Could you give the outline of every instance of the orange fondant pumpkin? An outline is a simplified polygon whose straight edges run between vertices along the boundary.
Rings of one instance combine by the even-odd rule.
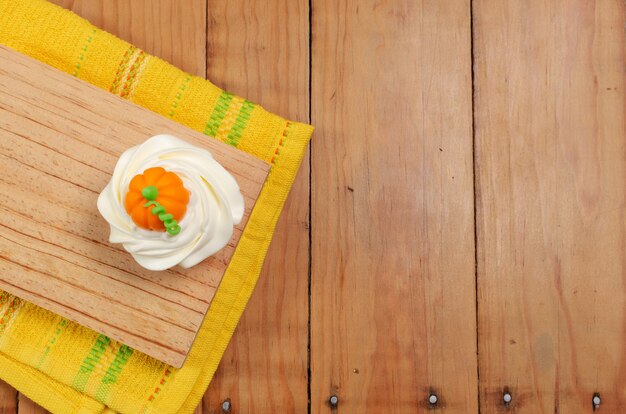
[[[180,222],[185,214],[190,196],[188,191],[184,186],[180,177],[176,174],[159,167],[154,167],[146,170],[141,174],[134,176],[129,185],[129,189],[125,199],[125,208],[135,224],[143,229],[159,231],[165,231],[164,223],[159,219],[158,215],[152,214],[152,210],[155,206],[145,206],[148,202],[153,200],[162,205],[167,213],[172,215],[174,219]],[[148,200],[145,196],[146,194],[151,194]],[[147,188],[152,191],[146,193]]]

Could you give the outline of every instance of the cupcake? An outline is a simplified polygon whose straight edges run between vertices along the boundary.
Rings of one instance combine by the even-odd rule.
[[[236,224],[240,223],[244,214],[244,201],[236,180],[212,156],[210,152],[170,135],[158,135],[124,152],[118,161],[110,181],[98,197],[97,208],[110,226],[110,243],[120,243],[140,265],[149,270],[164,270],[179,265],[184,268],[192,267],[225,247],[231,238]]]

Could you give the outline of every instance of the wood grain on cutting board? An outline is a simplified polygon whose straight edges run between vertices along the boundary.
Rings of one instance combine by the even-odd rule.
[[[269,165],[245,153],[190,129],[0,45],[0,163],[3,173],[0,183],[0,201],[4,207],[0,222],[1,288],[177,367],[184,361],[235,248],[269,170]],[[99,194],[109,181],[118,158],[128,148],[140,144],[149,137],[166,132],[207,150],[237,179],[245,204],[244,217],[225,248],[191,269],[174,268],[163,272],[152,272],[141,268],[121,246],[108,243],[109,225],[99,214],[95,203]]]
[[[521,413],[591,413],[593,393],[601,394],[600,413],[626,413],[626,223],[625,219],[626,173],[626,144],[624,110],[625,49],[623,0],[556,2],[549,0],[523,2],[477,1],[474,5],[476,167],[477,201],[480,399],[483,412],[506,412],[501,397],[506,388],[514,397],[509,408]]]

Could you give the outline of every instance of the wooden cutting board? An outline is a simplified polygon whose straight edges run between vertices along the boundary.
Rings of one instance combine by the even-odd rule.
[[[128,345],[135,349],[177,367],[182,365],[198,331],[269,171],[269,165],[248,154],[199,133],[21,54],[0,45],[0,288]],[[245,215],[227,247],[213,257],[190,269],[175,268],[167,271],[155,272],[142,269],[121,246],[108,243],[109,227],[96,208],[97,197],[109,180],[119,156],[127,149],[163,132],[209,150],[238,181],[245,200]]]

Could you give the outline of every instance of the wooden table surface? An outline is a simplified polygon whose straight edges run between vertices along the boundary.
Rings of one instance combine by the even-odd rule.
[[[474,413],[592,413],[594,395],[600,398],[599,413],[626,413],[626,264],[625,12],[624,1],[484,0],[133,0],[56,0],[97,25],[178,66],[292,119],[313,123],[317,130],[278,226],[260,281],[198,413],[220,413],[227,399],[235,413],[413,413],[417,412]],[[0,414],[45,412],[3,383],[0,387]]]

